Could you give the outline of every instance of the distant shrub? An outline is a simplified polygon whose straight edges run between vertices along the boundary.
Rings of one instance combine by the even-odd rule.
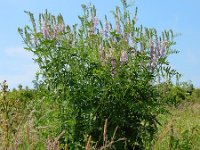
[[[171,88],[168,93],[166,99],[167,97],[167,102],[168,104],[173,105],[176,107],[182,102],[185,100],[187,95],[185,94],[187,94],[185,90],[178,86],[175,86]]]

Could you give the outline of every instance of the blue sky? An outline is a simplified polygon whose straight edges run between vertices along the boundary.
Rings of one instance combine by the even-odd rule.
[[[111,15],[110,10],[114,9],[116,5],[120,5],[120,0],[115,0],[111,1],[105,0],[75,0],[71,1],[67,0],[52,1],[48,0],[0,0],[0,18],[1,22],[0,29],[0,81],[7,80],[9,84],[10,88],[17,87],[18,83],[22,85],[32,87],[32,81],[37,70],[37,66],[32,59],[32,54],[23,50],[23,43],[16,29],[25,25],[30,25],[30,21],[28,17],[24,12],[24,10],[30,11],[34,13],[37,18],[39,13],[44,12],[46,8],[54,15],[61,13],[64,17],[66,24],[73,24],[79,21],[77,17],[82,13],[81,4],[89,4],[90,2],[96,6],[97,10],[97,16],[101,18],[106,14]],[[142,24],[144,26],[149,27],[153,27],[160,31],[167,29],[172,29],[175,33],[179,33],[183,34],[175,39],[177,43],[174,47],[181,52],[177,55],[171,56],[170,61],[172,66],[183,75],[182,81],[187,81],[191,80],[195,87],[200,87],[200,45],[199,47],[200,39],[200,0],[166,0],[168,1],[160,0],[134,0],[134,6],[138,6],[138,25]],[[134,14],[134,7],[132,7],[132,11]],[[127,0],[127,2],[131,2],[131,0]]]

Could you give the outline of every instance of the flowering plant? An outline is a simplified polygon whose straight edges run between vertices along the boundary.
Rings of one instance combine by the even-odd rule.
[[[83,11],[83,15],[79,17],[81,24],[70,26],[65,24],[62,15],[55,17],[47,12],[39,15],[39,25],[37,27],[33,14],[29,12],[28,13],[32,22],[32,28],[26,25],[24,29],[18,29],[23,39],[27,49],[35,54],[35,60],[40,68],[39,72],[42,81],[49,93],[50,100],[55,107],[54,120],[58,119],[59,123],[58,129],[60,133],[63,129],[67,133],[65,138],[61,140],[61,143],[67,143],[73,147],[73,142],[76,145],[83,145],[86,141],[86,135],[91,135],[93,141],[98,141],[97,146],[100,146],[102,142],[101,137],[103,131],[102,127],[105,120],[108,119],[108,137],[112,137],[116,127],[120,130],[115,133],[116,138],[120,138],[125,137],[126,141],[118,142],[114,145],[119,149],[124,147],[124,142],[127,148],[138,148],[142,149],[147,142],[145,141],[151,141],[156,130],[157,123],[156,116],[160,113],[162,101],[157,89],[160,82],[170,81],[172,76],[176,74],[176,71],[172,69],[167,61],[168,55],[178,52],[171,49],[171,46],[176,43],[173,41],[174,35],[172,31],[164,31],[160,37],[156,30],[142,27],[143,26],[136,27],[136,22],[137,8],[132,20],[126,1],[122,0],[123,8],[123,13],[118,6],[114,12],[115,24],[108,21],[107,17],[105,17],[105,25],[101,20],[97,18],[95,6],[89,7],[82,5]]]

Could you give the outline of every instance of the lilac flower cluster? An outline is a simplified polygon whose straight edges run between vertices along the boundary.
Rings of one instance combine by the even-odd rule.
[[[42,32],[44,37],[46,38],[50,38],[50,24],[49,26],[47,22],[43,24],[41,31]]]
[[[112,58],[111,60],[112,70],[112,76],[115,76],[117,73],[116,69],[117,67],[117,63],[116,58]]]
[[[106,61],[110,61],[112,68],[111,69],[111,73],[113,77],[116,75],[117,71],[116,72],[117,65],[117,61],[113,54],[114,52],[112,48],[109,48],[107,53],[106,54],[102,45],[100,46],[101,52],[101,61],[102,65],[106,65],[105,64]]]
[[[55,24],[54,29],[54,37],[55,39],[58,35],[58,34],[64,31],[64,24],[62,23],[63,24],[59,24],[56,26]]]
[[[126,51],[122,51],[120,58],[120,62],[123,64],[127,63],[128,61],[128,55]]]
[[[151,66],[153,70],[156,66],[156,63],[157,59],[155,53],[154,44],[151,40],[150,48],[150,52],[151,62]]]
[[[102,44],[100,46],[100,51],[101,63],[104,65],[106,61],[108,61],[114,58],[114,54],[113,56],[114,50],[111,48],[110,47],[106,53],[105,50]]]
[[[109,64],[110,62],[111,66],[111,73],[113,77],[117,74],[116,67],[117,69],[117,59],[115,55],[114,57],[114,50],[111,48],[109,48],[106,52],[103,46],[101,44],[100,46],[100,59],[103,66],[108,63]],[[121,64],[123,65],[127,63],[128,61],[128,56],[127,51],[123,50],[121,53],[120,57],[119,59]]]
[[[150,44],[150,53],[151,63],[150,65],[153,71],[155,69],[158,62],[158,59],[164,57],[166,52],[166,44],[169,42],[165,41],[157,41],[155,42],[151,41]]]
[[[109,26],[109,22],[107,20],[105,23],[105,29],[103,29],[101,30],[101,34],[107,38],[108,38],[109,34],[110,27]]]
[[[92,30],[92,34],[94,34],[96,30],[99,23],[99,21],[97,17],[95,15],[92,19],[92,23],[93,25]]]
[[[52,29],[51,26],[48,22],[44,22],[42,28],[41,29],[42,35],[43,33],[44,38],[48,39],[51,38],[52,34],[53,36],[53,38],[57,38],[59,33],[63,32],[65,27],[64,28],[64,24],[62,23],[55,25]]]
[[[100,48],[100,58],[101,56],[100,60],[101,58],[101,62],[104,66],[105,62],[105,51],[103,45],[101,43]]]
[[[117,17],[116,20],[116,31],[119,35],[120,34],[122,33],[120,21],[119,17]]]

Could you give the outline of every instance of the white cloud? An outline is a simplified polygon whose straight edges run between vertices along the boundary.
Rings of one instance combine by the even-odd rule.
[[[7,80],[10,88],[12,89],[12,88],[16,87],[20,84],[25,85],[23,86],[28,86],[32,87],[32,80],[33,80],[38,67],[37,66],[34,62],[32,58],[33,58],[33,55],[22,48],[18,47],[10,47],[12,48],[7,48],[2,51],[2,59],[0,59],[0,82],[4,80]]]

